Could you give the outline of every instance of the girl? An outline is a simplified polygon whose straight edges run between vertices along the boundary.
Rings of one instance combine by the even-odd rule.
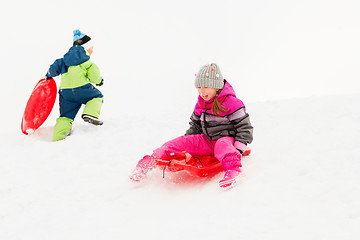
[[[56,60],[50,67],[46,75],[47,80],[61,74],[61,83],[59,89],[60,116],[56,121],[53,136],[53,141],[61,140],[67,137],[70,133],[72,127],[72,123],[80,108],[85,103],[85,107],[82,116],[84,121],[97,125],[103,125],[102,121],[98,119],[103,100],[103,94],[89,82],[96,84],[96,86],[102,86],[104,81],[100,75],[99,67],[90,60],[90,56],[93,52],[93,44],[90,37],[80,32],[80,30],[74,30],[73,46],[69,50],[64,56],[65,57]]]
[[[154,151],[151,156],[147,155],[139,161],[135,169],[130,176],[130,179],[134,181],[140,181],[154,165],[154,159],[167,157],[171,154],[178,154],[183,151],[196,155],[213,155],[220,161],[225,172],[224,176],[219,183],[220,187],[224,188],[232,186],[236,181],[240,173],[241,162],[242,154],[246,149],[247,144],[251,143],[253,138],[253,128],[250,122],[248,114],[242,101],[237,98],[232,87],[223,77],[217,64],[212,63],[202,67],[196,75],[195,86],[199,93],[198,100],[191,118],[190,127],[186,132],[185,136],[181,136],[165,143],[164,145]]]

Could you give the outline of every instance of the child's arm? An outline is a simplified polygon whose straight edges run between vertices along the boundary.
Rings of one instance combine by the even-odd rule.
[[[67,71],[67,67],[64,63],[63,58],[62,58],[55,60],[55,61],[50,67],[46,75],[49,77],[55,77]]]
[[[231,120],[231,122],[233,125],[236,131],[235,141],[234,146],[243,153],[246,149],[246,146],[252,142],[253,138],[253,128],[250,122],[249,114],[245,112],[245,108],[242,108],[237,111],[233,113],[236,118]]]
[[[87,77],[91,83],[98,84],[100,84],[102,80],[102,77],[100,75],[100,71],[97,65],[96,64],[91,62],[91,60],[86,61],[88,62],[83,63],[83,64],[87,70]]]
[[[200,134],[202,133],[202,130],[200,121],[200,117],[193,113],[190,119],[192,120],[189,122],[190,128],[186,131],[185,135],[189,135]]]

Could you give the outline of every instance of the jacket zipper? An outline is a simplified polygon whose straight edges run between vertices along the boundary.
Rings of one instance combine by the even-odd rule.
[[[207,128],[206,117],[206,113],[208,109],[206,108],[206,104],[204,103],[205,112],[204,113],[204,126],[207,137],[210,138],[211,141],[212,139],[208,132]]]

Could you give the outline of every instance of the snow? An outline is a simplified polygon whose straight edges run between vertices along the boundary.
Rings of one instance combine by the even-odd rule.
[[[360,49],[359,2],[350,0],[338,1],[323,1],[319,0],[292,2],[279,0],[246,2],[240,1],[185,1],[174,3],[162,0],[150,1],[98,1],[76,2],[64,1],[60,4],[38,0],[34,1],[14,1],[1,8],[0,21],[10,23],[2,27],[1,50],[2,81],[0,99],[3,115],[0,121],[3,128],[0,140],[0,240],[29,239],[240,239],[358,239],[360,235],[360,189],[359,160],[360,112],[359,59]],[[251,145],[252,155],[243,158],[243,174],[237,186],[227,191],[222,190],[217,186],[222,174],[210,178],[200,179],[181,174],[166,174],[163,180],[161,170],[155,169],[139,184],[131,183],[127,177],[140,158],[168,140],[184,134],[197,96],[193,84],[194,74],[201,65],[210,61],[217,62],[239,96],[246,104],[254,129],[254,141]],[[63,141],[51,142],[52,132],[58,113],[57,103],[48,119],[40,129],[30,136],[23,135],[20,130],[21,118],[31,91],[51,63],[68,49],[74,28],[78,28],[91,36],[95,42],[93,61],[99,65],[106,83],[100,89],[105,97],[101,116],[104,126],[93,126],[84,122],[78,116],[74,121],[72,135]]]

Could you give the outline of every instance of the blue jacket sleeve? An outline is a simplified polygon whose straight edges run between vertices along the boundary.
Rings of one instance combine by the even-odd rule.
[[[55,61],[50,67],[48,71],[48,73],[51,77],[55,77],[59,75],[67,72],[68,68],[69,67],[65,65],[63,58],[62,58],[55,60]]]

